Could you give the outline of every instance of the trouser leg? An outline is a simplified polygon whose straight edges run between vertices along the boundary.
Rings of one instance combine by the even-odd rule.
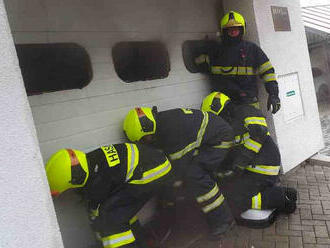
[[[245,172],[244,174],[240,176],[235,178],[231,181],[223,185],[224,194],[228,200],[234,216],[239,219],[240,214],[245,211],[252,208],[256,208],[255,206],[259,206],[262,201],[261,197],[263,196],[262,192],[269,188],[272,188],[277,180],[277,176],[266,176],[249,172]],[[268,197],[269,193],[266,193],[267,197]]]
[[[211,177],[208,172],[199,166],[198,163],[193,163],[189,168],[187,176],[188,188],[190,193],[196,200],[205,216],[211,230],[211,233],[217,229],[221,232],[225,232],[231,224],[233,220],[231,213],[223,194],[220,190],[218,185]]]
[[[103,244],[103,247],[107,248],[122,247],[132,247],[136,248],[140,247],[137,241],[138,239],[133,232],[131,225],[135,215],[140,210],[150,197],[150,195],[146,194],[136,197],[134,193],[137,186],[128,185],[113,195],[100,206],[99,212],[99,216],[96,221],[97,221],[97,227],[100,232],[101,239]]]

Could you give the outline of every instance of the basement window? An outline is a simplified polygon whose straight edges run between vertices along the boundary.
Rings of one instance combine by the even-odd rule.
[[[40,94],[46,92],[74,89],[80,89],[89,84],[92,79],[92,71],[91,62],[88,54],[84,48],[77,44],[73,43],[51,43],[47,44],[15,44],[19,62],[26,90],[28,95]]]
[[[127,83],[130,83],[138,81],[152,80],[157,79],[162,79],[168,77],[170,69],[170,65],[168,52],[164,44],[160,42],[152,41],[137,41],[133,42],[120,42],[116,44],[112,49],[112,56],[115,70],[120,79]]]

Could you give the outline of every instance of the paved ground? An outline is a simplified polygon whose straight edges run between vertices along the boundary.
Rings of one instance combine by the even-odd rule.
[[[162,247],[199,248],[229,248],[233,247],[260,248],[297,248],[301,247],[308,248],[314,247],[321,248],[330,247],[330,167],[324,167],[307,163],[303,163],[295,170],[282,177],[282,184],[295,187],[298,191],[298,207],[295,213],[290,215],[280,215],[275,223],[270,227],[263,229],[250,229],[245,227],[235,226],[226,236],[222,242],[215,242],[209,241],[206,237],[206,225],[198,211],[191,210],[191,205],[182,203],[177,209],[177,221],[170,237]]]
[[[320,119],[321,123],[323,136],[325,145],[324,149],[321,150],[320,153],[326,155],[330,156],[330,102],[324,102],[326,103],[319,104]]]

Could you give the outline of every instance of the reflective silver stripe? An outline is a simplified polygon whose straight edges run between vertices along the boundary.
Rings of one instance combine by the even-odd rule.
[[[163,176],[168,173],[171,169],[171,164],[168,159],[167,161],[166,159],[165,163],[162,164],[153,169],[150,170],[143,173],[143,177],[141,179],[135,180],[130,181],[129,183],[134,184],[145,184],[153,181]]]
[[[261,144],[255,141],[250,138],[246,140],[244,144],[245,147],[257,153],[258,153],[261,148]]]
[[[192,150],[199,147],[202,141],[208,122],[209,117],[207,112],[202,112],[204,116],[201,126],[198,132],[196,141],[193,142],[181,150],[175,153],[170,154],[169,156],[171,160],[175,160],[179,159]]]
[[[117,247],[134,242],[135,240],[135,238],[131,230],[128,231],[123,233],[112,235],[108,237],[104,238],[102,238],[102,242],[104,247],[114,248]]]
[[[246,170],[253,172],[262,174],[267,175],[278,175],[280,171],[280,166],[275,166],[259,165],[253,166],[251,165],[247,167]]]
[[[135,169],[138,164],[139,158],[139,152],[137,146],[134,144],[129,143],[125,143],[127,150],[127,167],[126,182],[132,177]]]
[[[236,136],[235,137],[235,143],[238,144],[239,142],[244,143],[248,138],[249,140],[250,136],[248,132],[246,133],[244,133],[241,141],[241,136],[240,135]]]
[[[276,75],[274,73],[271,73],[263,75],[263,77],[262,77],[266,82],[275,81],[276,81]]]
[[[201,203],[210,199],[216,195],[219,191],[218,185],[216,183],[215,185],[212,190],[211,190],[207,193],[203,195],[196,198],[197,202],[200,203]]]
[[[254,72],[252,67],[238,67],[237,70],[237,74],[240,75],[256,75]]]
[[[253,67],[241,67],[223,66],[213,66],[211,67],[211,71],[213,74],[228,75],[256,75],[256,74],[253,69]]]
[[[274,67],[272,65],[270,62],[271,61],[267,61],[258,68],[258,73],[261,74],[262,74],[268,70]]]
[[[224,149],[231,148],[233,146],[233,142],[232,141],[226,142],[224,141],[219,144],[221,145],[216,145],[212,147],[216,148],[220,148]]]
[[[264,117],[247,117],[249,118],[245,118],[244,122],[245,120],[245,122],[244,126],[246,127],[251,124],[253,124],[262,125],[267,127],[267,125],[266,121]]]
[[[207,213],[214,209],[222,204],[224,200],[224,196],[221,194],[214,202],[202,208],[202,211],[205,213]]]

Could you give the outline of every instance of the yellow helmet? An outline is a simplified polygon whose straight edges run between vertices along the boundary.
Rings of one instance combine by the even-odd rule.
[[[230,11],[231,12],[226,13],[221,20],[220,25],[220,29],[221,33],[223,33],[223,29],[233,27],[242,27],[243,31],[243,34],[245,34],[245,21],[243,16],[239,13],[238,12]]]
[[[50,188],[52,195],[57,195],[63,192],[68,189],[73,188],[83,187],[85,185],[89,175],[88,165],[85,153],[81,151],[77,150],[69,149],[61,149],[52,155],[48,161],[46,165],[46,172]]]
[[[133,142],[139,141],[143,136],[150,134],[154,134],[156,130],[156,122],[152,112],[152,109],[147,107],[136,107],[128,112],[124,121],[123,128],[124,131],[129,140]]]
[[[205,97],[203,101],[201,109],[203,110],[201,111],[211,112],[217,115],[219,115],[227,104],[230,102],[230,98],[226,95],[220,92],[212,92],[212,93]]]

